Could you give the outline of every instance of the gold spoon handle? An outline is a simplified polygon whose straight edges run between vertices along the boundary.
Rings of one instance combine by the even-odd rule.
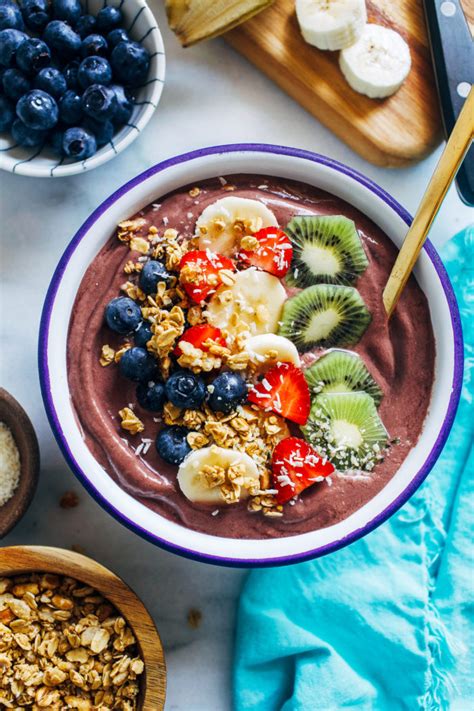
[[[383,293],[383,301],[388,317],[392,315],[404,287],[412,271],[432,223],[472,141],[474,133],[474,87],[471,87],[469,94],[429,183],[397,257]]]

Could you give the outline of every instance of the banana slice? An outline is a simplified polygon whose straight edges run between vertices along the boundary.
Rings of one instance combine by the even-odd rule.
[[[235,280],[232,286],[221,286],[212,297],[205,313],[210,324],[227,331],[230,336],[234,336],[238,334],[250,336],[265,333],[275,333],[278,327],[283,305],[287,298],[285,290],[278,278],[253,267],[234,274]]]
[[[367,14],[365,0],[296,0],[296,12],[301,31],[304,38],[308,43],[322,50],[338,50],[348,47],[358,40],[367,21]]]
[[[397,91],[408,76],[411,66],[410,50],[404,39],[396,31],[379,25],[367,24],[360,39],[352,46],[340,52],[340,68],[349,84],[354,90],[373,98],[383,98],[391,95]]]
[[[230,255],[238,247],[237,240],[246,235],[250,235],[265,227],[278,225],[275,215],[261,201],[233,196],[229,196],[216,201],[206,207],[196,222],[196,229],[199,236],[199,249],[203,250],[207,249],[225,255]]]
[[[271,333],[254,336],[246,340],[244,344],[244,349],[249,353],[251,362],[260,370],[265,369],[279,362],[285,362],[292,363],[298,367],[300,366],[300,358],[296,346],[287,338]]]
[[[221,504],[225,502],[231,503],[221,490],[223,486],[232,491],[233,487],[239,486],[237,501],[247,498],[252,491],[260,490],[260,481],[257,466],[250,456],[242,452],[213,445],[191,452],[179,467],[177,477],[179,485],[184,495],[190,500],[196,503],[209,504]]]

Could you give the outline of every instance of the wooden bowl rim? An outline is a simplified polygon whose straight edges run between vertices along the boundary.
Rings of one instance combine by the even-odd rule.
[[[38,441],[34,427],[28,415],[20,403],[4,388],[0,387],[0,413],[3,409],[3,414],[0,414],[0,420],[4,422],[11,431],[20,455],[21,470],[19,483],[13,495],[0,509],[0,538],[4,537],[20,520],[26,512],[33,498],[38,483],[40,464],[40,457]]]
[[[142,711],[163,711],[166,692],[166,667],[162,642],[154,622],[142,601],[130,587],[118,576],[100,563],[80,553],[56,547],[29,545],[19,545],[0,548],[0,576],[7,577],[35,572],[46,572],[74,578],[96,589],[118,609],[132,629],[136,637],[145,666],[141,696],[138,707]]]

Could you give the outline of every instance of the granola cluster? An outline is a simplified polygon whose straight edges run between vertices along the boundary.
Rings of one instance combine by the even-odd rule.
[[[108,711],[114,709],[129,711],[136,709],[139,690],[139,676],[144,672],[144,664],[139,655],[134,635],[124,619],[111,604],[92,588],[70,578],[49,574],[31,574],[0,579],[0,706],[12,709],[28,708],[55,711],[74,709],[81,711]]]

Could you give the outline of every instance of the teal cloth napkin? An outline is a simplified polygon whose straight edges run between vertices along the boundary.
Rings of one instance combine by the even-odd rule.
[[[474,600],[473,558],[474,392],[474,225],[456,236],[444,249],[443,258],[457,295],[463,323],[465,346],[465,379],[460,405],[452,432],[438,462],[423,485],[397,514],[361,541],[318,560],[292,566],[252,571],[247,580],[239,602],[234,667],[234,703],[236,711],[339,711],[347,708],[362,711],[437,711],[474,709],[474,670],[472,665]]]

